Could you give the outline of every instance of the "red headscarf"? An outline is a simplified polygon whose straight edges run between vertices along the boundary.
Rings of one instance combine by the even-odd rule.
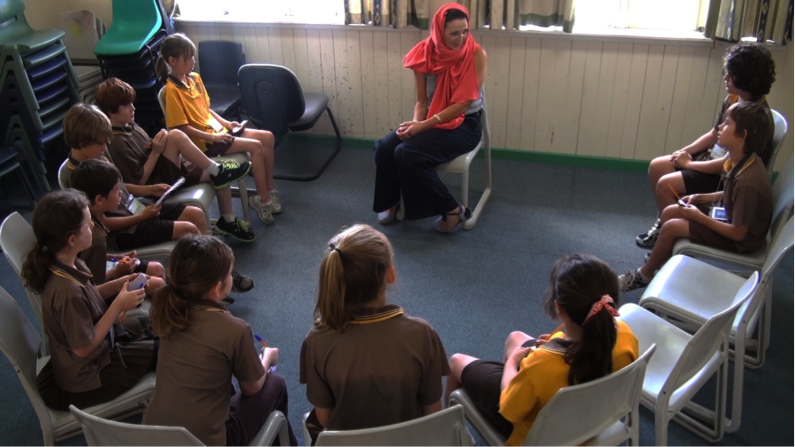
[[[445,16],[447,11],[454,9],[458,9],[466,14],[467,22],[470,23],[470,17],[467,9],[456,3],[447,3],[440,8],[434,16],[431,26],[430,36],[417,44],[403,59],[404,67],[420,73],[437,75],[437,86],[429,108],[427,118],[439,113],[454,103],[462,103],[480,98],[480,92],[474,60],[474,54],[480,47],[469,34],[460,50],[450,50],[444,43]],[[459,126],[464,120],[464,111],[461,115],[450,121],[434,126],[443,129],[453,129]]]

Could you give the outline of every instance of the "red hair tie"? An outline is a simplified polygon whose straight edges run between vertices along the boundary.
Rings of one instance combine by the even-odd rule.
[[[613,308],[614,303],[613,299],[608,295],[603,295],[600,300],[593,304],[590,311],[583,322],[584,325],[591,317],[599,312],[604,309],[613,317],[617,317],[620,315],[614,307]]]

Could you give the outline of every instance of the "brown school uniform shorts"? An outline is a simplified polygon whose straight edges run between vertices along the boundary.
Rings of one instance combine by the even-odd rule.
[[[174,223],[184,211],[186,206],[182,204],[177,204],[166,210],[164,209],[159,216],[141,223],[137,225],[134,233],[116,233],[116,242],[119,249],[124,250],[131,250],[140,247],[162,243],[172,240],[173,236]]]

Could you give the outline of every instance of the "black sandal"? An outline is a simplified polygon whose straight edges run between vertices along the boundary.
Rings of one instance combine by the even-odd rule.
[[[441,216],[435,223],[433,228],[437,232],[446,234],[451,232],[460,224],[468,220],[472,217],[472,213],[470,209],[459,204],[458,209],[455,211],[443,214]],[[455,216],[459,216],[459,222],[454,226],[448,230],[441,229],[441,222],[447,222],[449,216]]]

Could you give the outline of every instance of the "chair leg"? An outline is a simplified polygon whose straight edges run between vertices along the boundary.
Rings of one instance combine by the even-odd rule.
[[[468,207],[469,182],[469,168],[462,174],[461,195],[461,203],[464,207]]]
[[[238,183],[238,188],[239,196],[241,200],[242,204],[244,220],[250,225],[252,222],[249,204],[248,199],[248,191],[245,178],[241,178]]]

